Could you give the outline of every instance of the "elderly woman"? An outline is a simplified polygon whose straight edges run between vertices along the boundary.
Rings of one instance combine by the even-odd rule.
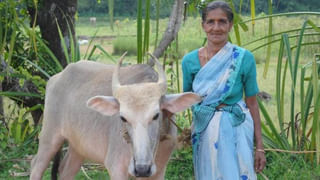
[[[233,25],[233,14],[231,8],[227,3],[220,1],[216,1],[208,4],[204,9],[202,13],[202,27],[207,37],[207,45],[191,52],[184,56],[182,63],[183,77],[183,85],[184,91],[192,91],[197,93],[203,97],[203,101],[192,108],[193,114],[192,141],[194,167],[196,180],[211,180],[221,179],[225,180],[246,179],[256,179],[256,172],[261,172],[265,166],[266,161],[263,146],[261,134],[260,118],[256,96],[259,91],[256,79],[256,69],[254,57],[249,51],[228,42],[228,35]],[[253,149],[254,144],[252,139],[255,139],[255,153]],[[245,95],[244,102],[242,96]]]

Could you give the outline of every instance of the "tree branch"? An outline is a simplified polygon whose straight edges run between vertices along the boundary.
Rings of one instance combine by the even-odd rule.
[[[168,24],[167,28],[163,36],[163,37],[158,46],[153,53],[154,56],[158,58],[160,57],[170,44],[176,37],[180,28],[182,21],[184,6],[184,0],[176,0],[171,13]],[[149,58],[148,64],[152,66],[154,65],[154,62],[150,59]]]

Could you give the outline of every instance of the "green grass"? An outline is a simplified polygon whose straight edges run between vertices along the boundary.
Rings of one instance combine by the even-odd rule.
[[[306,163],[302,155],[296,155],[281,153],[276,154],[269,152],[266,153],[267,161],[267,165],[263,173],[266,176],[270,179],[275,180],[279,180],[316,179],[320,179],[320,166],[316,166],[315,163]],[[182,179],[189,180],[193,179],[193,168],[192,163],[191,148],[187,149],[181,150],[174,152],[169,163],[167,167],[165,179],[168,180],[180,180]],[[2,170],[0,173],[0,179],[15,179],[23,180],[30,178],[27,176],[19,177],[15,176],[15,177],[10,174],[16,173],[27,172],[29,169],[29,161],[20,161],[18,162],[8,162],[4,164],[0,162],[0,167]],[[84,171],[80,170],[77,175],[75,179],[83,180],[88,179],[86,175],[92,179],[109,179],[107,171],[99,168],[94,169],[97,166],[86,166]],[[51,168],[48,168],[45,173],[43,179],[45,180],[50,179]],[[263,180],[264,178],[260,175],[258,175],[258,179]],[[84,173],[85,170],[86,176]]]
[[[304,180],[319,179],[320,177],[320,166],[313,167],[310,163],[306,163],[302,155],[297,155],[280,153],[276,155],[272,153],[267,153],[266,155],[267,161],[267,165],[264,171],[263,172],[269,179],[276,180]],[[259,175],[259,180],[263,178]]]
[[[136,20],[126,18],[115,20],[115,24],[114,31],[112,31],[108,23],[108,17],[97,17],[97,22],[95,26],[91,25],[88,17],[79,17],[76,23],[76,32],[78,36],[85,36],[90,37],[94,35],[98,28],[97,38],[104,37],[110,37],[109,41],[111,42],[117,38],[122,37],[134,37],[137,33],[137,24]],[[205,37],[205,35],[202,30],[200,17],[188,17],[187,21],[183,23],[179,32],[179,53],[180,57],[191,50],[201,47]],[[251,24],[247,23],[249,31],[245,32],[241,29],[240,31],[242,39],[241,38],[242,45],[259,38],[266,36],[268,32],[268,19],[264,19],[260,20],[257,20],[253,31]],[[307,16],[298,16],[292,17],[277,17],[273,18],[273,34],[292,29],[300,28]],[[303,47],[302,59],[304,63],[313,58],[313,54],[320,51],[320,47],[316,45]],[[264,62],[266,57],[266,47],[253,52],[258,63]],[[154,48],[155,32],[156,22],[151,19],[150,32],[150,50]],[[159,40],[161,38],[166,28],[169,19],[160,19]],[[271,58],[275,58],[278,54],[279,42],[272,45],[271,54]],[[245,46],[244,47],[251,50],[267,42],[267,38],[263,41]],[[308,36],[304,40],[320,41],[320,36]],[[319,18],[316,16],[308,16],[308,18],[315,22],[317,24],[319,24]],[[233,41],[236,42],[233,29],[230,34]],[[292,32],[288,35],[295,35],[299,32]],[[244,20],[248,19],[251,17],[245,16]],[[295,42],[295,38],[291,39],[292,43]],[[106,44],[104,39],[102,44]],[[110,42],[108,46],[113,46]],[[127,41],[131,42],[131,38]],[[112,51],[112,48],[108,48]],[[274,40],[278,38],[273,38]]]

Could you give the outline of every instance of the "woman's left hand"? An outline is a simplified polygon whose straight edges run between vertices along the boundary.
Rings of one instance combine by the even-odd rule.
[[[264,168],[266,164],[266,162],[265,153],[261,151],[255,151],[255,162],[254,166],[256,173],[258,173],[262,172],[262,171]]]

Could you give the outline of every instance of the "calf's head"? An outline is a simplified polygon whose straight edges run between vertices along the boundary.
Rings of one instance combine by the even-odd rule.
[[[162,111],[165,110],[174,113],[182,111],[201,100],[199,96],[193,93],[186,93],[167,95],[165,94],[167,87],[165,74],[159,62],[155,59],[156,64],[159,74],[158,82],[153,82],[125,85],[121,85],[119,81],[119,70],[124,56],[122,56],[113,74],[112,83],[113,96],[96,96],[89,99],[87,103],[87,106],[101,113],[101,114],[109,116],[117,114],[120,120],[124,122],[132,143],[132,148],[133,152],[128,171],[131,175],[139,177],[145,177],[152,176],[156,171],[156,167],[154,161],[156,151],[160,136],[160,131],[162,120]]]

